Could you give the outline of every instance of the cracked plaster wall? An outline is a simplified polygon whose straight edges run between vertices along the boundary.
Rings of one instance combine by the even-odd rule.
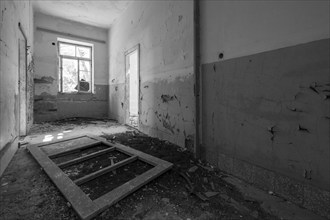
[[[128,99],[124,92],[127,87],[125,76],[125,62],[124,53],[136,45],[140,44],[140,116],[139,129],[143,132],[149,135],[170,141],[184,147],[192,148],[194,136],[194,82],[193,59],[193,1],[136,1],[126,10],[114,24],[109,31],[110,70],[109,115],[123,123],[127,122],[128,110]]]
[[[107,116],[108,102],[108,48],[107,43],[103,43],[78,39],[64,35],[60,35],[43,31],[35,30],[35,76],[34,81],[35,85],[34,98],[34,116],[36,122],[54,120],[71,117],[92,117],[99,118]],[[58,70],[57,41],[57,37],[90,43],[94,44],[94,78],[95,94],[90,94],[82,93],[70,94],[58,93]],[[91,38],[107,42],[107,30],[67,20],[38,13],[35,13],[35,27],[44,28],[74,35]]]
[[[239,161],[276,172],[297,181],[295,185],[290,185],[288,181],[278,188],[278,192],[288,190],[284,193],[291,193],[301,197],[305,190],[298,184],[307,184],[329,191],[330,183],[329,114],[330,110],[329,35],[329,1],[319,1],[264,2],[258,1],[249,2],[203,1],[201,5],[202,96],[202,124],[203,156],[209,161],[251,182],[261,180],[256,174],[242,166],[238,167]],[[274,185],[280,179],[268,177],[269,190],[274,190]],[[223,53],[224,57],[219,59],[219,53]]]
[[[1,162],[0,167],[0,177],[3,172],[16,151],[19,132],[18,129],[18,121],[19,117],[18,100],[19,95],[18,90],[18,70],[19,66],[18,61],[18,40],[21,35],[18,26],[19,21],[26,35],[28,48],[27,55],[27,63],[28,67],[27,76],[27,111],[27,129],[29,129],[33,123],[32,112],[33,114],[32,105],[33,101],[32,97],[33,87],[33,61],[32,57],[33,47],[33,11],[30,1],[0,1],[1,10],[0,39],[1,62],[0,73],[0,158]]]

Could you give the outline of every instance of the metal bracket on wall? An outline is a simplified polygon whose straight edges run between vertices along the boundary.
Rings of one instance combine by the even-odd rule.
[[[96,136],[88,135],[78,136],[40,144],[30,145],[27,148],[52,181],[72,206],[81,219],[91,219],[109,207],[138,189],[149,182],[162,174],[172,168],[173,164],[131,148],[120,144],[108,142],[104,139]],[[154,167],[147,171],[98,198],[93,200],[83,192],[79,185],[83,184],[107,173],[112,172],[118,168],[128,164],[138,159],[153,166]],[[98,170],[75,180],[71,180],[62,170],[61,168],[67,167],[115,150],[121,152],[129,156],[128,158],[119,162]],[[63,156],[73,154],[85,149],[90,149],[99,145],[106,145],[108,148],[98,151],[57,164],[52,160]],[[42,148],[48,145],[52,145],[52,149],[57,145],[61,145],[56,152],[45,152]],[[79,144],[75,145],[74,142],[83,138],[87,138],[87,142],[83,144]]]

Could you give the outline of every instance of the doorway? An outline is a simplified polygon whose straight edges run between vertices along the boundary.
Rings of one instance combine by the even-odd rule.
[[[127,85],[126,90],[128,105],[128,116],[126,120],[126,123],[131,126],[137,128],[139,127],[139,92],[140,88],[139,81],[140,83],[139,74],[139,45],[137,45],[125,53],[125,65]]]
[[[19,136],[25,136],[27,133],[27,42],[26,37],[19,23],[18,49],[18,105],[17,103],[18,108],[18,112],[15,112],[17,118],[19,119],[15,121],[19,124],[17,124],[17,128],[19,132]]]

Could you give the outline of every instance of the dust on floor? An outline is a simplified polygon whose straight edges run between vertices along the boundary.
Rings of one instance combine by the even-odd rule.
[[[62,131],[70,131],[70,135],[80,135],[86,132],[92,132],[108,139],[108,141],[120,143],[173,163],[174,168],[122,200],[99,215],[95,219],[230,219],[279,219],[267,213],[263,210],[258,202],[244,198],[237,188],[222,179],[228,176],[223,172],[193,158],[190,153],[168,142],[149,137],[131,128],[120,125],[112,121],[103,120],[101,121],[81,119],[73,119],[35,125],[30,134],[24,141],[31,143],[45,140],[46,135],[52,135],[47,137],[59,138],[58,134],[68,135]],[[17,152],[0,180],[0,219],[79,219],[75,213],[57,189],[28,152],[23,145]]]

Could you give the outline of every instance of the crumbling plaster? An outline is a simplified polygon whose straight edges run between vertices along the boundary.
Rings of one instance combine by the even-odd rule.
[[[108,95],[108,62],[107,30],[94,27],[42,14],[36,12],[35,19],[35,79],[34,77],[35,87],[34,99],[35,121],[47,121],[71,117],[107,117]],[[94,94],[79,93],[73,94],[58,93],[58,85],[59,81],[58,74],[59,66],[58,68],[57,39],[58,37],[90,43],[94,44]],[[78,39],[65,35],[66,34],[71,34],[90,38],[106,42],[105,43],[90,41],[83,39]],[[44,28],[57,31],[65,34],[62,35],[39,30],[36,28]]]
[[[27,111],[27,130],[31,127],[33,119],[32,116],[33,109],[32,111],[33,65],[33,60],[32,56],[33,50],[33,11],[30,1],[4,1],[0,1],[1,10],[0,43],[1,54],[0,81],[0,158],[1,162],[0,167],[0,177],[17,149],[19,132],[18,127],[19,112],[18,108],[19,104],[18,81],[18,71],[19,67],[18,60],[18,39],[21,35],[18,25],[19,21],[27,38],[27,43],[28,47],[27,54],[27,63],[28,67],[27,78]]]
[[[109,31],[110,71],[109,76],[110,90],[109,115],[123,123],[127,123],[128,107],[128,101],[125,90],[127,89],[125,71],[125,63],[124,52],[140,43],[140,114],[139,129],[147,134],[167,140],[177,144],[181,146],[190,148],[194,138],[194,110],[195,106],[194,95],[193,43],[193,1],[136,1],[118,18]]]

